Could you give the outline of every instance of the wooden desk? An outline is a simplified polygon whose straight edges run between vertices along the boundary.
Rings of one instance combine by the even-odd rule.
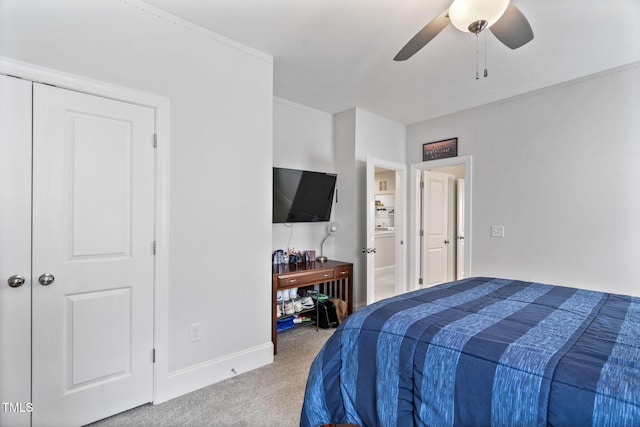
[[[274,354],[277,354],[277,291],[293,288],[298,288],[315,285],[319,285],[319,292],[344,300],[347,304],[348,315],[353,313],[353,264],[344,262],[330,260],[324,263],[312,262],[304,264],[287,264],[273,265],[272,292],[272,340],[274,347]]]

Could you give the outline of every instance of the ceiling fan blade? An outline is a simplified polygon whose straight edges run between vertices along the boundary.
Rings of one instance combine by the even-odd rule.
[[[519,9],[510,2],[505,12],[499,20],[490,27],[491,32],[504,44],[511,49],[516,49],[524,45],[533,39],[534,35],[531,27],[527,19]]]
[[[432,20],[415,35],[399,52],[394,58],[395,61],[403,61],[408,59],[416,53],[444,29],[450,22],[448,14],[448,9],[440,15]]]

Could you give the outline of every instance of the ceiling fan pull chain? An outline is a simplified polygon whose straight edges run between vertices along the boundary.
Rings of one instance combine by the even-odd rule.
[[[485,62],[484,75],[485,79],[488,75],[487,62],[487,33],[485,29],[484,34],[484,46]]]
[[[479,37],[477,32],[476,35],[476,80],[479,80]]]

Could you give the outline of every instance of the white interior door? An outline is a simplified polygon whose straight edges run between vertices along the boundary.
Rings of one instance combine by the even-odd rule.
[[[153,323],[154,151],[153,147],[154,119],[153,109],[37,84],[34,88],[33,123],[33,284],[32,373],[33,425],[76,425],[85,424],[151,401],[153,386]],[[47,273],[52,281],[46,285]]]
[[[456,214],[457,218],[456,235],[456,279],[459,280],[465,277],[464,268],[465,238],[465,190],[464,179],[459,179],[456,181],[457,185],[457,203]]]
[[[424,183],[423,231],[424,239],[423,270],[425,275],[424,280],[424,286],[430,286],[449,281],[449,247],[450,243],[449,238],[449,175],[431,171],[424,171],[423,179]]]
[[[413,196],[411,207],[411,232],[416,238],[411,240],[411,254],[409,267],[413,288],[418,289],[427,285],[426,260],[426,239],[425,235],[426,219],[425,171],[435,171],[449,175],[454,183],[457,178],[464,179],[464,192],[460,193],[461,201],[459,205],[464,218],[464,241],[461,253],[459,265],[462,269],[465,277],[472,276],[472,255],[471,250],[472,228],[472,156],[463,156],[459,158],[449,158],[420,163],[412,165],[411,178],[410,183]],[[455,233],[448,253],[453,257],[457,251],[453,244]],[[451,271],[451,277],[449,281],[456,277],[456,268]],[[455,213],[453,218],[451,225],[455,225],[456,219]],[[456,198],[453,194],[450,198]]]
[[[31,182],[31,96],[32,85],[28,81],[0,75],[0,300],[0,403],[0,426],[30,426],[30,409],[28,405],[31,401],[30,381],[31,377]],[[24,278],[22,285],[20,277]]]

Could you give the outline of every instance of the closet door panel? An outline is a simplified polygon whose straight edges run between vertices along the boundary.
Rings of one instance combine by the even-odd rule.
[[[31,325],[31,152],[31,119],[32,83],[27,81],[0,75],[0,299],[0,403],[0,426],[26,426],[30,425]],[[9,279],[16,275],[24,277],[24,284],[18,287],[9,286]],[[12,282],[14,286],[18,284],[15,278]]]
[[[33,377],[34,423],[38,425],[58,424],[75,425],[85,424],[151,401],[153,388],[153,297],[154,151],[153,147],[154,119],[153,109],[52,87],[34,84],[34,134],[33,259],[34,279],[33,302]],[[52,282],[38,280],[44,274],[52,274]]]

